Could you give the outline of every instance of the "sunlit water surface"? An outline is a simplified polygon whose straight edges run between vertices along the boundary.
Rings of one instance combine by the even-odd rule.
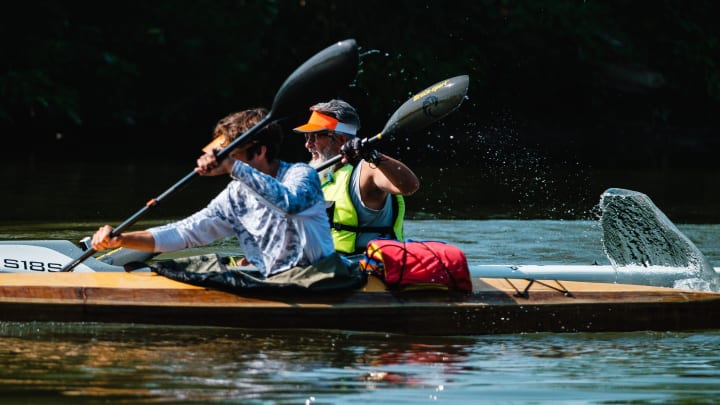
[[[437,403],[715,403],[720,394],[720,331],[673,333],[644,332],[620,333],[521,334],[484,336],[420,337],[317,330],[293,331],[101,324],[0,323],[0,397],[3,403],[215,403],[314,404],[363,403],[409,404]],[[408,222],[407,237],[418,239],[440,239],[460,246],[473,264],[588,264],[596,262],[606,265],[597,225],[594,221],[430,220]],[[0,239],[80,239],[99,225],[95,223],[47,223],[2,228]],[[720,225],[678,225],[716,267],[720,261]],[[211,248],[233,253],[234,241],[222,241]]]

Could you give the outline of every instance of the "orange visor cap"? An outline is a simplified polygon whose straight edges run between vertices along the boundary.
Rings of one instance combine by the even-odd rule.
[[[316,111],[313,111],[308,122],[301,126],[294,128],[293,131],[299,133],[309,133],[328,130],[331,131],[341,132],[347,134],[355,136],[357,133],[358,128],[353,125],[343,123],[334,118]]]

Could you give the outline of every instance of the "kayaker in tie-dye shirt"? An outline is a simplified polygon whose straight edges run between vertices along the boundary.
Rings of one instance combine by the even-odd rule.
[[[335,253],[319,178],[315,170],[305,163],[289,163],[277,159],[283,136],[282,129],[272,122],[255,136],[231,152],[227,158],[218,163],[215,154],[262,119],[268,112],[264,109],[251,109],[232,114],[219,121],[215,129],[215,140],[204,149],[205,154],[197,160],[196,173],[205,176],[229,174],[232,180],[205,208],[182,220],[142,231],[127,232],[110,238],[112,227],[108,225],[101,227],[92,238],[92,247],[98,250],[120,247],[157,252],[168,252],[208,244],[223,238],[237,236],[247,261],[267,277],[295,267],[311,265]]]

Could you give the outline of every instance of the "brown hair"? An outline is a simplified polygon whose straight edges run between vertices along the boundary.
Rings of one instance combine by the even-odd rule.
[[[224,136],[226,139],[222,146],[225,147],[239,136],[246,132],[267,116],[268,110],[264,108],[253,108],[232,113],[219,120],[213,131],[214,137]],[[268,162],[275,160],[278,156],[283,138],[282,128],[275,122],[271,122],[262,129],[242,143],[239,147],[244,146],[251,142],[253,144],[245,151],[248,161],[254,155],[260,152],[263,145],[267,147],[267,152],[266,154]]]

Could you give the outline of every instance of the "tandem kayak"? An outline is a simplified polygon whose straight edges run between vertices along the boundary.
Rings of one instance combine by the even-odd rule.
[[[388,292],[380,281],[371,276],[364,288],[347,292],[323,294],[282,294],[242,295],[181,283],[150,272],[96,272],[85,273],[0,274],[0,321],[91,322],[214,326],[271,329],[326,329],[423,335],[464,335],[543,332],[587,332],[648,330],[671,331],[720,328],[720,293],[680,290],[672,288],[620,284],[546,280],[498,278],[473,278],[473,291],[469,293],[438,291]]]
[[[644,194],[620,189],[609,189],[601,197],[603,244],[611,265],[470,265],[472,291],[419,290],[401,291],[388,289],[381,280],[371,275],[363,287],[346,291],[303,293],[284,291],[228,291],[185,283],[158,274],[142,260],[153,257],[143,252],[127,251],[118,255],[90,257],[70,272],[59,271],[66,264],[83,253],[82,245],[60,240],[32,240],[0,241],[0,321],[101,322],[214,326],[273,329],[304,328],[429,335],[462,335],[543,332],[590,332],[650,330],[665,331],[720,329],[720,278],[701,253]]]

